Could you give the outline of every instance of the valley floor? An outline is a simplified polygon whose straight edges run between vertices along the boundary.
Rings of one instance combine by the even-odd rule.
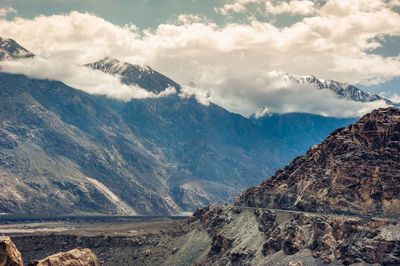
[[[196,212],[188,219],[180,217],[106,217],[65,219],[56,221],[46,220],[41,222],[35,221],[0,221],[0,233],[10,236],[22,255],[25,263],[62,251],[66,251],[79,247],[92,249],[103,265],[280,265],[285,266],[300,262],[304,265],[373,265],[397,265],[400,261],[400,221],[392,219],[323,214],[222,205],[212,205]]]
[[[126,265],[161,264],[166,254],[174,253],[174,247],[169,247],[168,243],[172,242],[173,237],[180,234],[180,224],[184,218],[182,217],[98,217],[94,219],[83,218],[80,220],[76,217],[72,220],[67,218],[56,221],[34,221],[20,222],[0,221],[0,234],[10,236],[22,255],[25,263],[42,258],[58,252],[71,250],[77,247],[90,248],[96,255],[103,265]]]

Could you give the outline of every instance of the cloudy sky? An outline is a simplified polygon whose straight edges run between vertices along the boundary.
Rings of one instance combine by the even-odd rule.
[[[194,93],[203,102],[212,101],[230,110],[247,116],[265,110],[273,112],[290,112],[297,111],[336,116],[347,116],[358,115],[383,104],[377,103],[366,105],[336,99],[330,92],[316,91],[306,86],[296,86],[282,82],[272,71],[281,71],[301,75],[311,74],[323,79],[331,79],[354,84],[364,89],[400,101],[400,0],[322,0],[316,1],[298,0],[93,0],[0,0],[0,36],[13,39],[38,56],[33,63],[8,66],[12,71],[25,73],[34,77],[59,79],[78,88],[98,92],[108,90],[106,83],[114,87],[117,82],[109,77],[98,77],[102,84],[87,84],[88,78],[84,75],[95,75],[78,66],[109,56],[128,62],[147,64],[183,85],[188,93]],[[128,97],[149,97],[136,87],[137,91]],[[122,95],[126,88],[120,88]]]

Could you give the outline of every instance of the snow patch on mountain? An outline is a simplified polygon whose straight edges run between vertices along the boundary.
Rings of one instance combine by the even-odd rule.
[[[72,87],[94,95],[101,95],[127,102],[133,99],[157,98],[169,96],[176,93],[175,87],[169,86],[165,86],[161,91],[149,90],[136,83],[123,83],[122,75],[107,73],[69,62],[63,61],[56,59],[45,59],[37,56],[28,60],[0,60],[0,68],[2,72],[25,75],[31,78],[37,79],[58,80]],[[123,65],[113,66],[119,70],[123,69]]]
[[[106,57],[102,59],[93,63],[84,65],[95,70],[99,70],[105,73],[113,75],[119,77],[124,84],[129,85],[136,85],[141,87],[150,92],[157,94],[161,94],[165,95],[170,94],[174,91],[179,93],[181,91],[181,87],[177,83],[146,65],[140,64],[132,64],[125,62],[123,62],[117,59],[109,57]]]
[[[2,38],[0,36],[0,60],[10,60],[26,58],[30,58],[34,57],[34,54],[33,54],[21,46],[13,40],[12,39]]]
[[[364,91],[350,84],[336,81],[328,79],[328,80],[318,78],[313,75],[295,75],[284,72],[273,71],[272,74],[275,75],[280,76],[283,80],[293,82],[300,84],[309,84],[319,89],[327,89],[333,91],[338,97],[358,102],[371,102],[384,100],[388,105],[395,105],[393,102],[380,96],[379,95]]]
[[[116,74],[122,75],[123,73],[131,68],[133,68],[137,70],[146,74],[152,74],[155,72],[149,66],[142,64],[130,64],[111,57],[105,57],[105,58],[101,60],[89,65],[96,65],[96,69],[103,71],[103,72],[115,75]]]

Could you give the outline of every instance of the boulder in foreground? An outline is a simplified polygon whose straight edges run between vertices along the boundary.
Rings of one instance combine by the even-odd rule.
[[[9,237],[0,236],[0,265],[3,266],[15,266],[19,265],[24,266],[21,254],[16,247]]]
[[[30,266],[64,266],[68,265],[77,266],[100,266],[99,260],[96,256],[91,250],[86,248],[84,249],[78,247],[78,248],[72,250],[67,252],[61,252],[47,257],[41,260],[29,263]]]

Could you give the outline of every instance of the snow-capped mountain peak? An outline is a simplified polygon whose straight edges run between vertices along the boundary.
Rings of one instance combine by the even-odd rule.
[[[160,93],[168,89],[174,88],[177,93],[181,92],[180,91],[180,87],[177,83],[146,65],[140,64],[132,64],[125,62],[119,60],[111,57],[106,57],[102,59],[93,63],[87,64],[85,66],[113,75],[117,75],[121,77],[121,81],[126,84],[129,85],[135,84],[149,91],[156,93]]]
[[[295,75],[289,74],[285,72],[280,72],[274,71],[273,74],[278,76],[286,81],[290,81],[301,84],[309,84],[319,89],[327,89],[332,91],[340,97],[346,99],[359,102],[371,102],[379,100],[383,100],[390,105],[395,105],[393,102],[380,96],[379,95],[364,91],[350,84],[336,81],[328,79],[320,79],[313,75]]]
[[[106,73],[113,74],[113,75],[117,74],[121,75],[122,74],[126,71],[130,69],[134,68],[139,71],[147,74],[151,74],[155,72],[148,66],[141,64],[130,64],[108,56],[103,59],[96,62],[88,65],[95,69],[101,70]]]
[[[9,60],[14,59],[29,58],[34,57],[34,54],[33,54],[21,46],[16,42],[14,40],[0,37],[0,60]]]

